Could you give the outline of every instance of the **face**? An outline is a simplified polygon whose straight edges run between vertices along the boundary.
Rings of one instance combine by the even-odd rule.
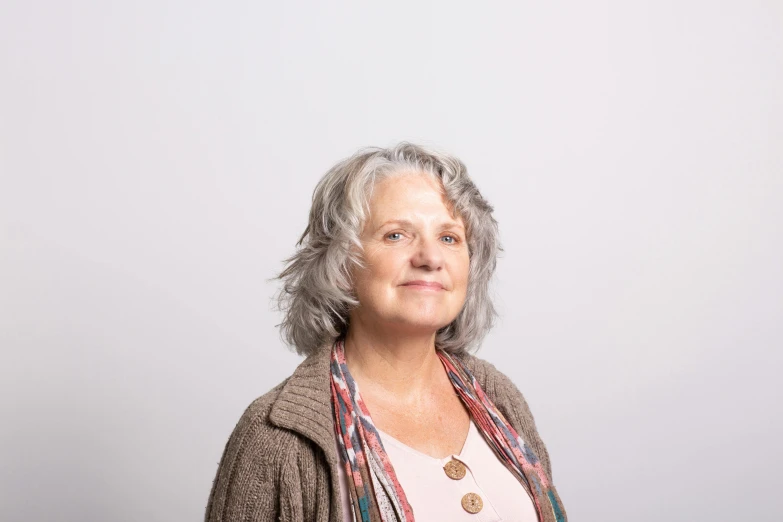
[[[452,217],[437,181],[427,176],[416,174],[405,174],[382,180],[375,185],[370,203],[370,213],[361,236],[367,268],[354,270],[353,279],[360,306],[351,312],[351,325],[358,320],[361,324],[395,328],[395,332],[426,333],[433,334],[438,329],[451,323],[461,310],[465,300],[468,281],[469,259],[464,223],[461,217]],[[415,280],[431,284],[415,284]]]

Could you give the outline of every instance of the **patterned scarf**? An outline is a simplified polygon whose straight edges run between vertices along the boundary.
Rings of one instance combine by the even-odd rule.
[[[414,522],[414,515],[382,444],[380,436],[360,395],[358,387],[347,368],[344,356],[344,341],[341,337],[332,346],[331,373],[332,404],[335,415],[335,427],[342,460],[353,488],[349,488],[357,522]],[[539,460],[532,450],[508,422],[484,392],[475,378],[459,360],[442,351],[436,350],[457,393],[467,408],[479,431],[495,453],[533,498],[539,520],[545,520],[544,514],[547,510],[551,515],[548,519],[565,522],[565,515]]]

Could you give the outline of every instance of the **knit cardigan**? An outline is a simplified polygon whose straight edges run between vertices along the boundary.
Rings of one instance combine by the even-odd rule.
[[[339,460],[335,445],[334,419],[331,402],[330,373],[330,346],[325,346],[306,358],[287,379],[251,403],[241,416],[225,446],[211,490],[206,509],[205,522],[343,522],[338,471]],[[523,396],[510,379],[491,364],[470,354],[457,356],[474,375],[485,392],[539,458],[551,483],[552,476],[549,454],[537,431],[533,416]],[[550,511],[541,522],[555,522]]]

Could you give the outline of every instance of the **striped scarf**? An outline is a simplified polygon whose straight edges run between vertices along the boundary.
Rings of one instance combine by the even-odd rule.
[[[332,405],[335,416],[335,428],[342,461],[348,476],[354,487],[349,489],[357,522],[414,522],[414,515],[382,444],[380,436],[360,395],[357,383],[353,380],[345,362],[343,338],[338,338],[332,347],[331,366]],[[565,522],[566,518],[540,462],[534,452],[518,434],[484,392],[475,378],[461,362],[440,350],[436,350],[458,395],[466,406],[476,426],[496,455],[529,493],[534,502],[539,520],[544,520],[544,512],[549,511],[556,522]]]

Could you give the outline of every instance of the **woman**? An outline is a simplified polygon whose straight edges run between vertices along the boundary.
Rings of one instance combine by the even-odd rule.
[[[523,396],[508,377],[483,360],[471,355],[491,326],[495,315],[488,289],[500,246],[492,209],[468,177],[464,163],[450,155],[406,142],[389,149],[367,148],[334,166],[315,187],[308,226],[279,278],[284,282],[278,301],[286,314],[281,325],[284,339],[306,358],[289,378],[253,402],[242,415],[225,448],[207,507],[206,522],[231,521],[469,521],[562,522],[567,516],[552,481],[549,456]]]

